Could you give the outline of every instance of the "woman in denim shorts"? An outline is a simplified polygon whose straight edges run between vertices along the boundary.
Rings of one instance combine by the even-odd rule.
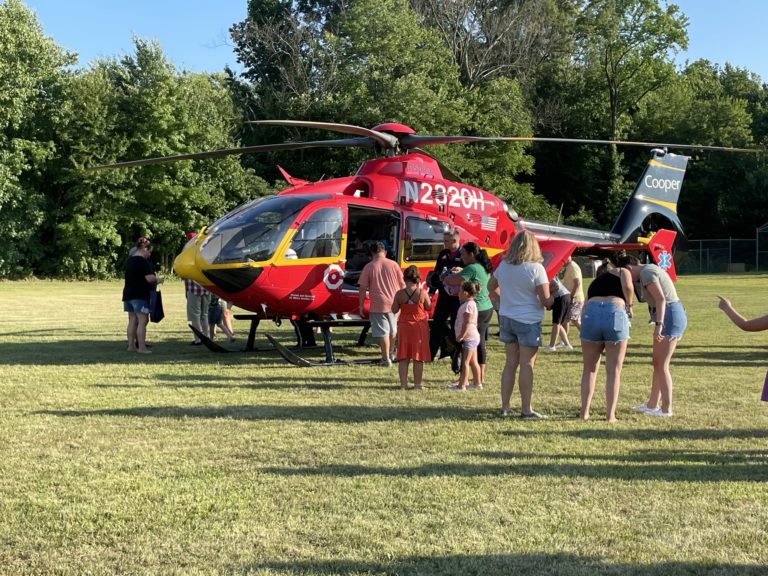
[[[550,295],[548,278],[545,269],[541,263],[543,259],[538,242],[532,233],[524,231],[515,235],[505,256],[488,283],[488,290],[497,293],[500,297],[499,319],[500,325],[500,339],[505,345],[506,360],[502,374],[501,397],[501,416],[507,416],[510,411],[511,396],[519,367],[519,387],[521,398],[521,419],[539,419],[545,417],[532,409],[533,371],[538,350],[541,343],[541,328],[545,307],[551,307],[554,299]]]
[[[629,337],[629,322],[633,292],[630,272],[626,269],[615,268],[606,262],[598,271],[598,275],[589,287],[582,315],[581,340],[583,360],[583,369],[581,385],[581,398],[582,404],[580,415],[581,420],[588,420],[590,416],[590,407],[600,363],[601,354],[605,350],[606,384],[606,418],[608,422],[617,422],[616,413],[622,369]]]
[[[630,270],[633,281],[639,281],[642,288],[642,296],[653,310],[651,319],[654,323],[652,362],[653,366],[652,385],[649,400],[635,407],[637,411],[653,416],[672,417],[672,378],[670,370],[670,364],[673,353],[687,326],[687,315],[677,295],[674,284],[666,271],[655,264],[640,264],[636,257],[627,254],[618,260],[619,265],[625,266]]]

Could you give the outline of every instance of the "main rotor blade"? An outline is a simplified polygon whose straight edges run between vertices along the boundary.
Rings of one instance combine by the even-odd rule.
[[[246,123],[255,124],[281,126],[303,127],[321,129],[371,138],[384,148],[393,149],[397,148],[398,144],[398,139],[392,135],[353,125],[334,123],[310,121],[290,120],[259,120],[255,121],[249,121]]]
[[[591,144],[646,147],[647,148],[665,148],[695,150],[723,151],[749,153],[761,153],[763,150],[744,148],[687,144],[663,143],[614,140],[584,139],[544,137],[486,137],[464,136],[430,136],[406,135],[401,138],[401,144],[404,148],[409,149],[420,146],[456,143],[481,142],[496,142],[500,141],[521,142],[573,143],[578,144]]]
[[[88,172],[107,169],[142,166],[167,163],[185,160],[197,160],[222,157],[231,155],[272,151],[332,147],[353,147],[372,148],[376,145],[369,138],[349,138],[347,139],[301,142],[261,145],[216,150],[203,152],[151,158],[95,166],[87,168]]]

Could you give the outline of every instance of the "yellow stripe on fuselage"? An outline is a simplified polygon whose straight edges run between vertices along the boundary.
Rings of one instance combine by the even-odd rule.
[[[676,203],[668,202],[660,200],[643,197],[642,200],[662,206],[670,210],[675,213],[677,212],[677,207]]]
[[[683,169],[667,165],[656,160],[650,160],[648,165],[652,166],[667,169],[684,173],[686,172],[686,169]]]

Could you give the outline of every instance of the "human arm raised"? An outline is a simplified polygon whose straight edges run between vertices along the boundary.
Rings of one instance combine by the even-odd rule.
[[[734,324],[742,330],[751,332],[758,331],[768,330],[768,315],[751,319],[747,319],[742,315],[736,311],[729,299],[722,296],[718,296],[719,300],[718,306],[728,317]]]

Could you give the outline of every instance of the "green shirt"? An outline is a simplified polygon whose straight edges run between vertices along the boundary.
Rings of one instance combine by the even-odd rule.
[[[480,263],[473,263],[464,267],[460,273],[460,275],[465,281],[469,281],[474,283],[480,285],[480,290],[475,297],[477,307],[479,312],[485,311],[493,308],[487,288],[490,275]]]

